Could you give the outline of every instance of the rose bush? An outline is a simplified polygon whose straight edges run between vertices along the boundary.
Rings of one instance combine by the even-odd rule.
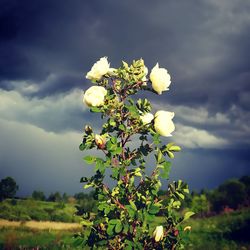
[[[140,91],[148,91],[160,94],[169,87],[170,77],[165,69],[159,68],[158,64],[151,70],[150,79],[147,79],[148,70],[142,59],[135,61],[130,65],[124,61],[119,68],[113,70],[112,75],[108,72],[109,65],[106,59],[101,58],[86,76],[97,84],[86,91],[84,97],[84,103],[90,107],[90,111],[101,114],[103,121],[101,132],[96,133],[90,125],[86,125],[83,133],[82,142],[79,147],[81,151],[90,149],[100,150],[98,156],[85,154],[84,161],[95,166],[93,177],[81,177],[81,182],[85,183],[84,188],[93,188],[95,198],[98,204],[98,212],[90,214],[85,212],[82,220],[83,232],[76,235],[76,245],[88,246],[92,249],[123,249],[127,250],[138,249],[175,249],[182,245],[181,235],[182,231],[181,223],[190,217],[194,213],[188,212],[181,216],[174,211],[180,209],[182,202],[189,191],[187,185],[180,180],[173,182],[168,181],[171,164],[168,158],[174,158],[174,153],[180,151],[180,147],[172,143],[161,142],[161,136],[170,136],[175,129],[173,121],[174,113],[162,110],[158,111],[153,116],[151,102],[145,98],[133,99],[132,97]],[[162,186],[162,179],[168,180],[167,190],[164,196],[159,196],[159,191]],[[155,227],[156,216],[162,216],[162,224]],[[108,176],[112,179],[112,185],[107,184]],[[132,142],[139,139],[140,144]],[[153,153],[154,157],[149,158]]]

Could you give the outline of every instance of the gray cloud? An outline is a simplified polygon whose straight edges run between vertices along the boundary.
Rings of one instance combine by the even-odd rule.
[[[248,125],[250,121],[249,98],[250,89],[249,85],[250,73],[249,51],[250,29],[250,2],[243,0],[235,1],[231,0],[171,1],[129,1],[118,2],[113,0],[81,1],[40,0],[36,1],[28,0],[24,1],[0,0],[0,90],[0,126],[5,133],[5,141],[11,141],[15,138],[19,138],[20,142],[25,140],[12,131],[18,129],[24,130],[26,135],[32,132],[37,141],[43,137],[48,138],[48,149],[50,140],[56,148],[56,140],[50,138],[52,132],[61,144],[60,138],[66,138],[66,133],[80,131],[85,122],[98,128],[100,123],[94,114],[87,112],[82,104],[80,91],[89,87],[90,83],[83,77],[95,61],[103,56],[108,56],[112,67],[118,67],[121,60],[130,60],[143,57],[150,70],[158,61],[161,67],[167,67],[172,77],[172,83],[169,91],[160,96],[142,95],[147,97],[156,105],[156,109],[174,110],[177,127],[175,141],[183,142],[185,147],[194,149],[185,153],[180,163],[183,167],[185,162],[192,162],[190,170],[201,176],[200,185],[197,180],[195,186],[201,185],[206,177],[202,172],[197,172],[200,162],[205,162],[206,154],[202,148],[209,152],[209,160],[206,166],[208,176],[218,174],[218,181],[222,179],[225,172],[232,176],[247,173],[246,167],[249,156],[240,153],[240,149],[249,148],[250,134]],[[12,175],[18,167],[18,161],[14,161],[7,148],[8,143],[3,146],[5,154],[1,154],[1,162],[5,163]],[[26,145],[17,143],[18,147],[22,146],[23,154],[26,158],[20,162],[27,166],[24,171],[31,171],[33,160],[29,160],[29,150],[35,142]],[[237,160],[240,171],[229,169],[226,167]],[[47,155],[36,153],[42,148],[36,148],[32,151],[41,161]],[[55,160],[52,156],[48,165],[60,166],[61,162]],[[191,175],[181,168],[184,173],[192,179]],[[7,130],[10,123],[13,130]],[[230,157],[233,151],[235,161]],[[220,148],[220,153],[212,150]],[[209,171],[209,164],[214,166]],[[217,171],[216,163],[220,164]],[[38,164],[38,170],[43,168]],[[66,144],[64,150],[68,151]],[[3,173],[7,173],[7,167]]]

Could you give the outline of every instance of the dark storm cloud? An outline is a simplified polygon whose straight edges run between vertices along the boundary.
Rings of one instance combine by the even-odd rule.
[[[250,31],[250,2],[243,0],[236,1],[230,0],[150,1],[80,0],[65,1],[57,0],[0,0],[0,120],[1,132],[7,142],[1,145],[5,153],[1,155],[6,166],[2,174],[12,174],[18,178],[18,160],[24,165],[22,173],[32,172],[34,183],[29,183],[23,173],[20,181],[26,190],[36,188],[35,183],[46,183],[46,175],[56,177],[56,168],[63,169],[62,178],[68,180],[67,185],[72,188],[70,184],[71,178],[79,177],[80,170],[73,175],[68,167],[73,157],[79,157],[76,152],[64,162],[62,155],[67,151],[72,152],[69,147],[77,149],[81,138],[79,134],[67,144],[69,131],[80,132],[84,124],[89,123],[99,130],[100,122],[95,114],[89,114],[82,103],[82,91],[92,85],[85,78],[86,73],[97,59],[103,56],[108,56],[112,67],[118,67],[121,60],[129,61],[142,57],[150,70],[158,61],[160,66],[168,69],[173,80],[169,91],[160,96],[144,95],[150,99],[157,109],[166,109],[175,112],[175,123],[177,127],[173,140],[183,144],[184,149],[183,156],[176,159],[180,168],[176,168],[173,173],[173,177],[181,177],[193,183],[193,188],[202,187],[207,183],[210,187],[216,185],[225,178],[249,173],[247,167],[249,160],[248,154],[243,154],[244,148],[249,149],[250,131],[248,125],[250,121],[250,89],[249,85],[250,73],[249,51]],[[22,152],[16,161],[8,152],[18,151],[22,147]],[[55,147],[59,142],[61,153],[55,149],[50,155],[50,145]],[[53,185],[63,190],[63,186],[58,181]],[[40,144],[36,149],[37,141],[47,138]],[[35,155],[30,160],[29,152]],[[51,177],[48,183],[53,186]],[[26,136],[30,139],[27,145]],[[185,168],[187,161],[190,165]]]
[[[1,52],[0,71],[0,76],[2,80],[1,88],[6,88],[6,80],[33,80],[40,84],[40,90],[36,95],[52,95],[53,93],[66,91],[77,86],[82,87],[85,73],[99,57],[107,55],[115,67],[121,59],[130,60],[136,58],[143,57],[150,68],[158,61],[164,67],[168,68],[173,78],[173,85],[171,89],[175,94],[168,97],[170,103],[192,106],[199,104],[208,106],[211,111],[218,110],[228,110],[232,103],[240,105],[238,101],[239,92],[247,88],[248,76],[245,80],[242,75],[249,75],[248,41],[250,40],[250,23],[247,14],[250,9],[250,4],[242,0],[240,4],[235,4],[231,1],[187,1],[150,2],[140,1],[133,2],[129,1],[124,2],[108,1],[72,1],[62,2],[57,0],[51,1],[25,1],[5,1],[1,4],[5,6],[1,11],[1,37],[0,48]],[[57,80],[48,81],[53,74],[57,76]]]

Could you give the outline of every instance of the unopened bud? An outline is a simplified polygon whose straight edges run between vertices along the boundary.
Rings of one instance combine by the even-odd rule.
[[[103,149],[105,146],[106,142],[105,138],[97,134],[95,136],[95,142],[98,147],[99,148]]]
[[[92,126],[86,125],[85,128],[85,132],[88,134],[92,133],[93,131],[91,127]]]
[[[191,229],[191,226],[186,226],[184,229],[184,231],[191,231],[192,227]]]
[[[179,234],[179,232],[176,228],[176,230],[174,230],[174,236],[176,236],[176,238]]]

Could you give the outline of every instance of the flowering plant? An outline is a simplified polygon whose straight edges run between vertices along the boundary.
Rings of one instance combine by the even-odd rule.
[[[111,69],[106,56],[97,62],[87,74],[86,78],[90,79],[95,85],[91,87],[85,92],[83,100],[86,105],[90,107],[91,112],[100,113],[104,122],[100,133],[96,134],[90,125],[85,126],[82,143],[80,145],[80,150],[96,149],[102,152],[102,157],[90,155],[84,157],[85,163],[95,165],[95,174],[91,177],[82,177],[81,182],[85,183],[84,188],[94,187],[95,198],[98,202],[98,211],[93,217],[86,213],[81,222],[84,228],[84,232],[77,235],[77,242],[83,246],[88,246],[94,249],[100,248],[109,249],[174,249],[181,245],[180,229],[180,223],[189,218],[194,213],[188,212],[181,217],[176,213],[189,190],[187,185],[180,180],[168,184],[168,189],[164,197],[159,196],[159,191],[162,179],[168,179],[171,165],[167,158],[174,159],[174,153],[182,149],[173,143],[163,144],[160,136],[169,137],[175,129],[173,121],[174,112],[159,110],[154,115],[150,113],[152,108],[149,100],[143,99],[133,100],[132,96],[143,90],[159,94],[167,90],[171,82],[167,70],[156,65],[151,71],[149,80],[147,76],[148,70],[142,59],[134,61],[130,66],[124,61],[118,69]],[[152,172],[148,175],[148,170],[153,168],[148,163],[149,154],[154,154],[155,161]],[[113,181],[109,187],[105,182],[107,173]],[[159,218],[163,221],[158,224],[154,223]]]

